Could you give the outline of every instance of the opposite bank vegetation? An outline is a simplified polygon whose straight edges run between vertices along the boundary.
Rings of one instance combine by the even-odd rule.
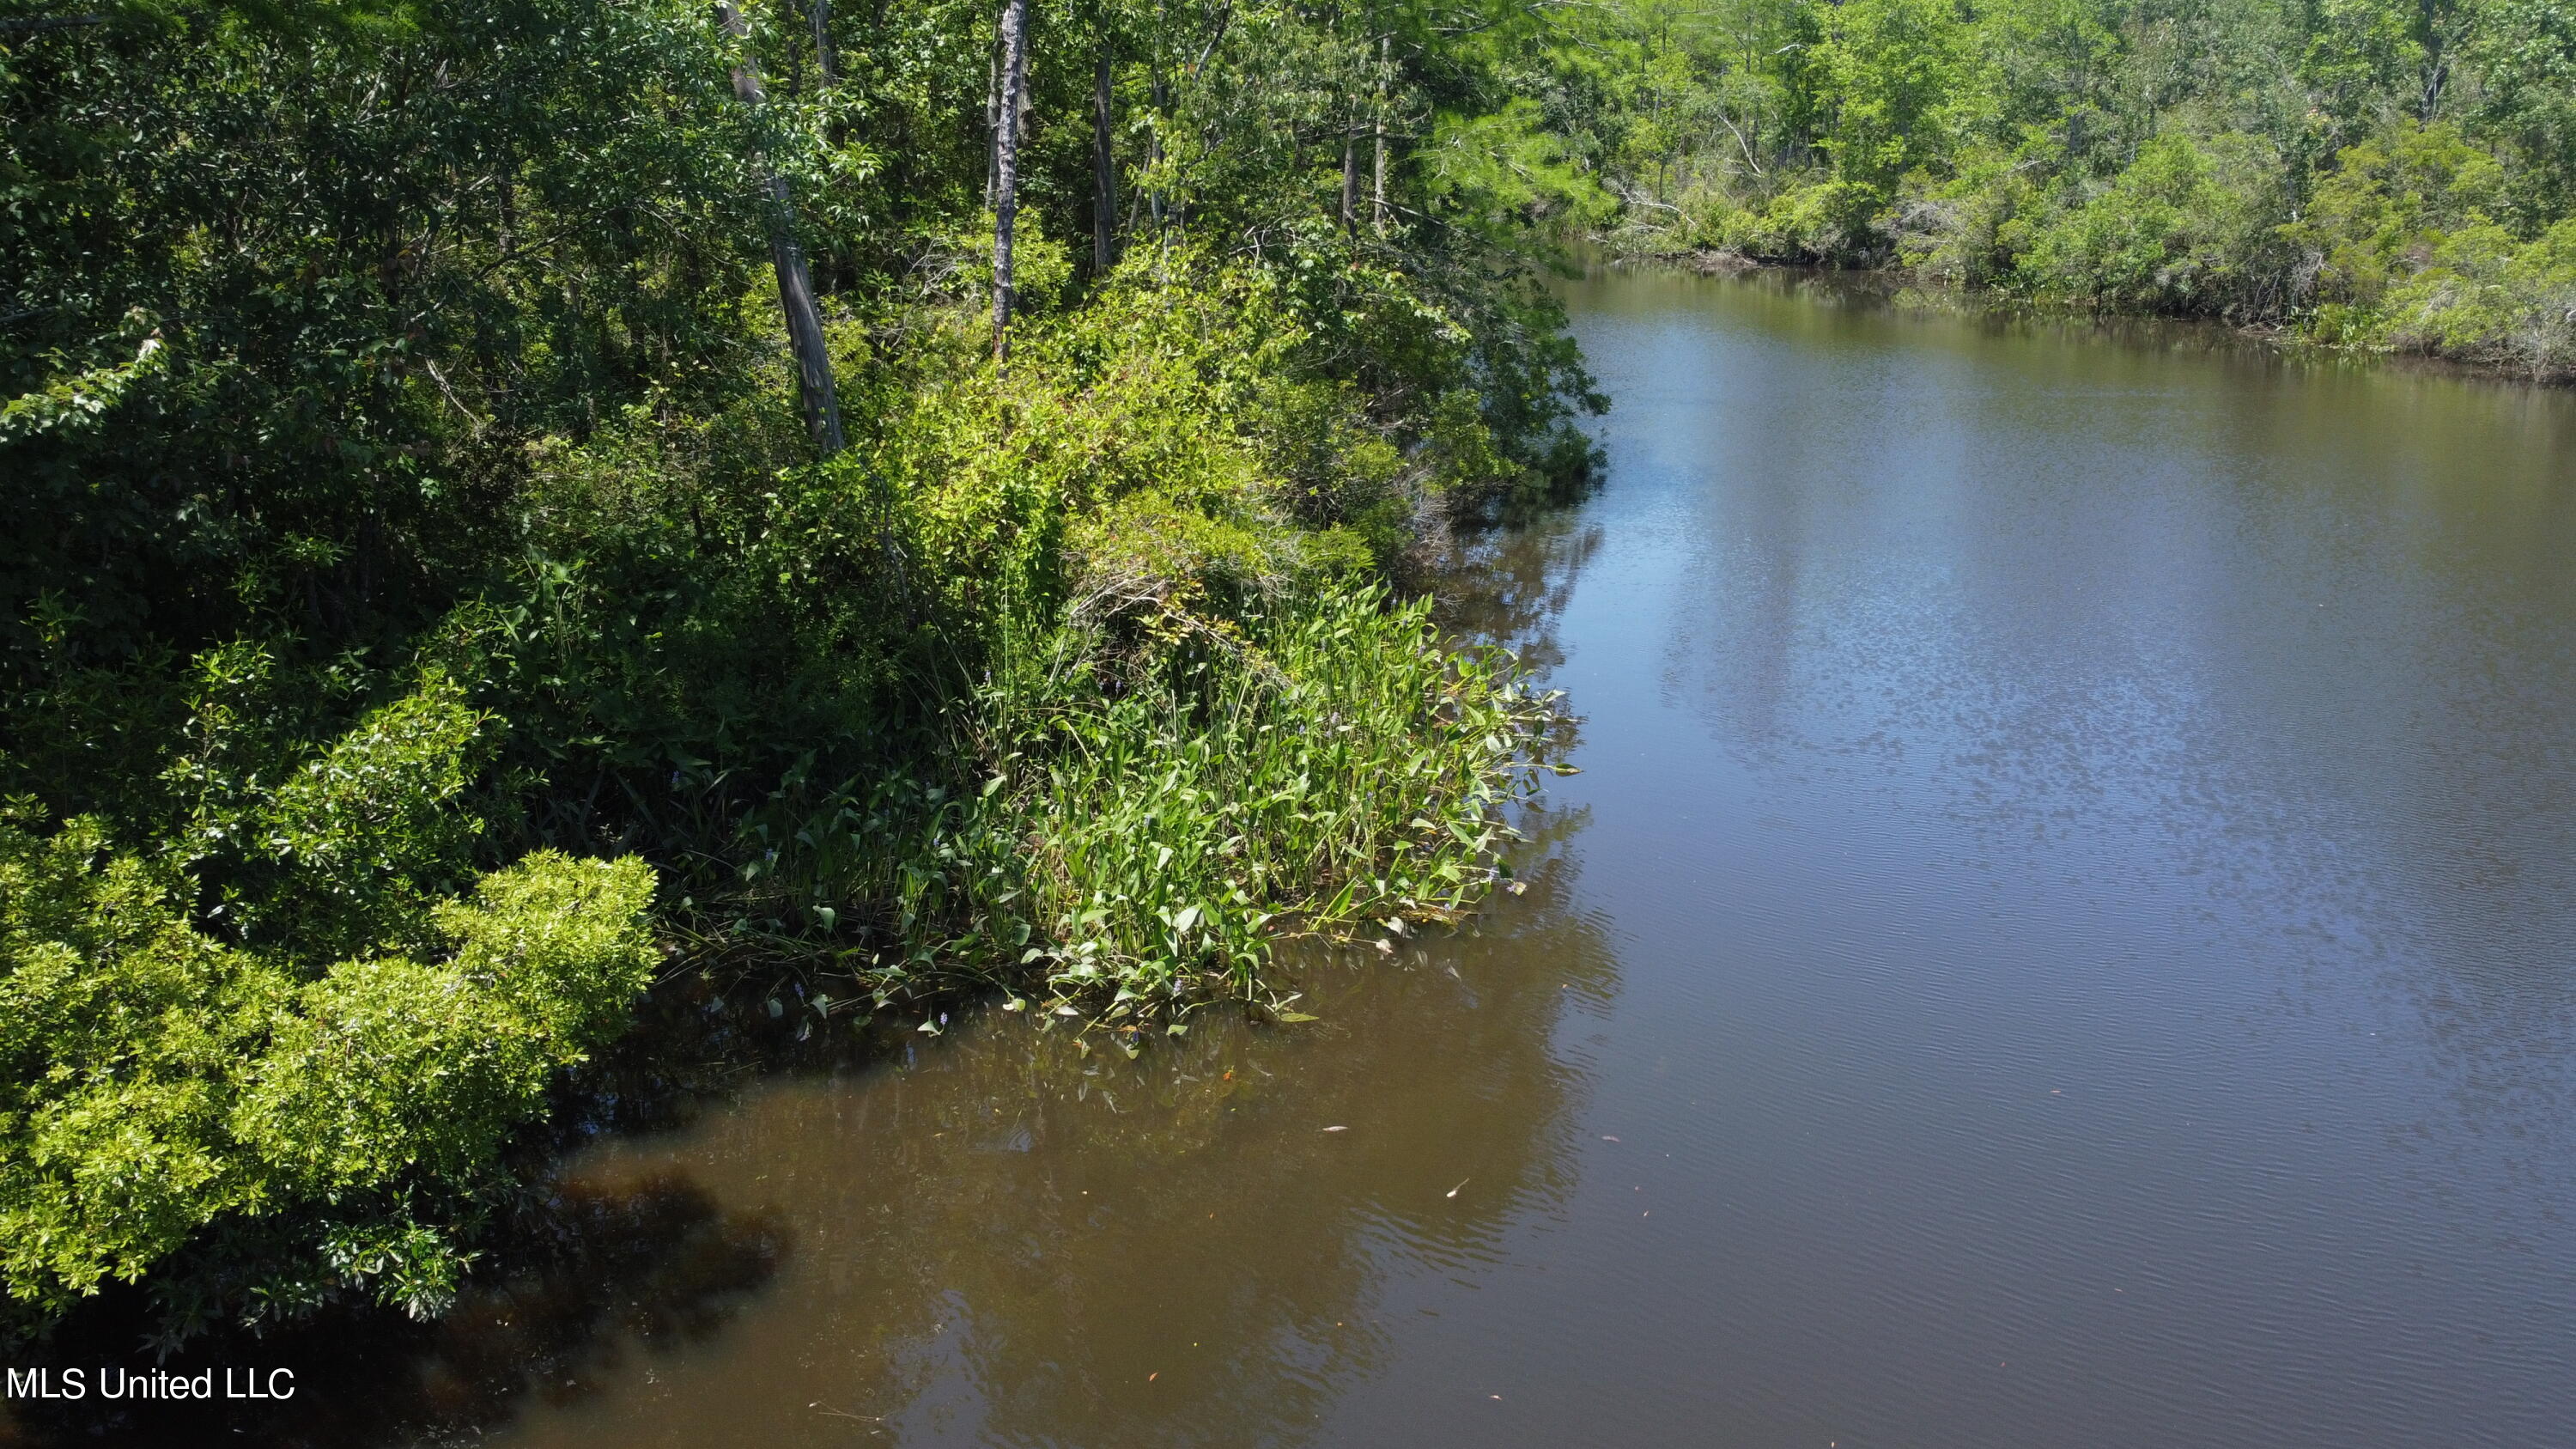
[[[1627,251],[1902,270],[1918,280],[2048,307],[2223,319],[2336,348],[2439,356],[2550,380],[2576,374],[2576,8],[2552,0],[1613,0],[1564,12],[1561,43],[1523,73],[1525,127],[1563,215]]]

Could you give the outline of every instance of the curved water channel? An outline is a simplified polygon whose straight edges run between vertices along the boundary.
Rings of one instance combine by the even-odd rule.
[[[2105,332],[1918,314],[1788,281],[1620,273],[1569,288],[1577,329],[1609,395],[1607,487],[1569,515],[1474,544],[1470,622],[1531,651],[1585,716],[1573,763],[1531,819],[1530,888],[1466,936],[1308,975],[1316,1026],[1255,1031],[1214,1023],[1131,1064],[993,1012],[886,1064],[765,1084],[680,1131],[604,1145],[572,1170],[603,1201],[686,1200],[759,1248],[758,1286],[699,1316],[642,1313],[523,1404],[498,1438],[516,1446],[954,1445],[2396,1446],[2576,1444],[2576,396],[2417,372],[2305,364],[2189,331]]]

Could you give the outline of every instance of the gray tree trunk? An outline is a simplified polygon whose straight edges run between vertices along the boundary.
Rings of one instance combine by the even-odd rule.
[[[1389,54],[1389,38],[1382,36],[1380,50],[1380,73],[1377,84],[1374,123],[1374,156],[1372,190],[1372,209],[1373,231],[1382,238],[1386,229],[1386,177],[1387,165],[1386,112],[1388,89],[1386,71]]]
[[[1339,220],[1346,232],[1354,229],[1356,197],[1356,128],[1346,119],[1344,123],[1339,214]]]
[[[770,173],[764,157],[759,163],[770,199],[767,226],[775,273],[792,354],[798,369],[800,407],[810,435],[824,456],[836,454],[845,446],[836,390],[807,263],[793,232],[793,200],[786,178]],[[756,113],[765,103],[765,93],[756,70],[748,58],[731,70],[736,98]],[[737,41],[747,40],[747,24],[732,0],[719,0],[719,17],[725,31]]]
[[[1008,359],[1008,328],[1015,300],[1013,286],[1013,247],[1017,205],[1016,193],[1021,113],[1025,103],[1026,63],[1026,0],[1005,0],[999,24],[1002,46],[1000,103],[996,113],[994,210],[995,214],[994,298],[995,355],[998,361]]]
[[[815,46],[821,86],[827,90],[835,88],[838,82],[837,54],[830,38],[829,29],[831,11],[830,0],[811,0],[809,15]]]

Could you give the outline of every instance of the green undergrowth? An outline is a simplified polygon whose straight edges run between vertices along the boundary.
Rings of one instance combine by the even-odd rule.
[[[986,774],[961,790],[880,779],[865,797],[830,796],[776,834],[788,844],[750,868],[729,919],[810,922],[849,942],[814,954],[811,939],[742,931],[733,943],[791,965],[830,1005],[836,977],[855,990],[841,1000],[860,1015],[931,990],[984,981],[1103,1022],[1178,1016],[1218,1000],[1260,998],[1271,945],[1286,934],[1403,934],[1419,924],[1456,921],[1506,875],[1504,807],[1527,786],[1555,708],[1507,653],[1446,646],[1421,602],[1395,603],[1380,586],[1350,585],[1279,600],[1223,625],[1170,611],[1127,622],[1141,638],[1120,647],[1115,623],[1084,621],[1009,651],[974,698],[956,755]]]

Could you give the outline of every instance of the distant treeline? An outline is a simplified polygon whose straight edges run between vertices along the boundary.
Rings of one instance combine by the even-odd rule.
[[[1716,249],[1758,259],[1911,268],[1933,279],[2089,308],[2203,315],[2290,325],[2322,342],[2439,353],[2554,376],[2576,369],[2576,7],[2554,0],[1615,0],[1555,11],[1558,42],[1524,77],[1531,128],[1559,139],[1558,159],[1611,193],[1607,206],[1568,191],[1573,213],[1643,249]]]

